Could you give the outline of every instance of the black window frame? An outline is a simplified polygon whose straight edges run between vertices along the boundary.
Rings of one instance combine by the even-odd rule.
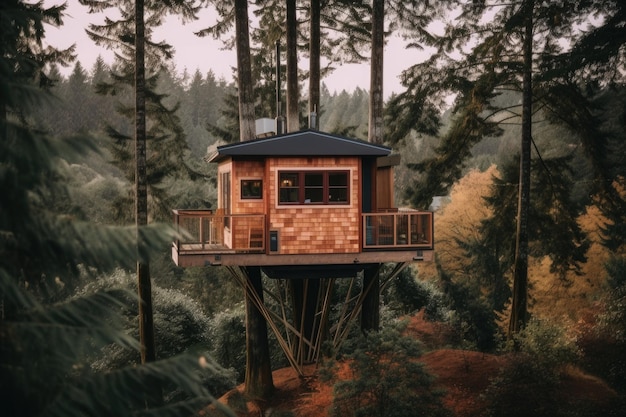
[[[263,199],[263,180],[260,178],[244,178],[240,180],[240,200],[259,200]],[[251,186],[246,186],[243,184],[249,182],[259,182],[258,191],[259,191],[258,195],[254,194],[244,194],[245,190],[250,191],[257,187]]]
[[[278,170],[278,196],[277,194],[278,205],[284,206],[303,205],[350,205],[350,170]],[[330,184],[330,176],[344,173],[345,177],[345,184]],[[345,200],[332,200],[331,196],[333,189],[335,192],[345,190]],[[320,174],[322,182],[320,186],[319,181],[314,181]],[[315,199],[319,194],[319,190],[321,190],[321,198]],[[293,201],[286,201],[288,199]]]

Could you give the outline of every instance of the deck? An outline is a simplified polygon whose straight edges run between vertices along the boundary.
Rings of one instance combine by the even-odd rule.
[[[281,254],[277,246],[276,238],[267,230],[265,214],[248,214],[226,215],[208,210],[173,210],[175,226],[179,236],[172,246],[172,257],[177,266],[192,266],[225,265],[240,266],[280,266],[369,264],[391,262],[431,261],[433,256],[433,213],[428,211],[402,210],[395,209],[377,213],[366,213],[362,215],[361,228],[361,239],[359,251],[346,253],[317,253]]]

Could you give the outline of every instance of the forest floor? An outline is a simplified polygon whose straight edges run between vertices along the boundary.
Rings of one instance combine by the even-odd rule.
[[[445,391],[444,404],[457,417],[477,417],[485,415],[485,404],[481,396],[488,387],[491,381],[511,360],[510,356],[501,356],[479,352],[453,349],[437,349],[429,352],[420,357],[426,368],[435,378],[435,385]],[[271,400],[266,402],[246,399],[243,394],[243,386],[239,386],[219,399],[221,403],[229,405],[236,413],[238,417],[328,417],[333,397],[333,386],[318,377],[316,365],[310,365],[304,368],[305,377],[301,377],[291,368],[285,368],[274,371],[273,380],[276,391]],[[604,408],[616,398],[617,394],[601,379],[588,374],[573,366],[569,366],[562,372],[559,386],[558,399],[570,399]],[[425,320],[421,314],[411,318],[408,332],[421,340],[440,338],[442,330],[434,323]],[[213,417],[213,412],[202,413]]]

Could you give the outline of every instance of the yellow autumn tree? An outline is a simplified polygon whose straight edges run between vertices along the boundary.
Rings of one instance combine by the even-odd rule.
[[[485,203],[484,198],[489,195],[493,176],[498,174],[496,166],[492,165],[487,170],[482,172],[476,169],[472,170],[455,184],[451,190],[449,203],[445,205],[435,217],[435,243],[438,263],[444,266],[447,272],[465,275],[470,261],[458,242],[479,239],[480,221],[492,215],[491,211]]]

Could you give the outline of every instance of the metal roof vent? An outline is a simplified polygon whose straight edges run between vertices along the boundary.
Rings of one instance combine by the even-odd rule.
[[[261,119],[256,119],[255,123],[256,131],[256,138],[262,138],[272,136],[276,134],[276,120],[269,118],[259,118]]]

